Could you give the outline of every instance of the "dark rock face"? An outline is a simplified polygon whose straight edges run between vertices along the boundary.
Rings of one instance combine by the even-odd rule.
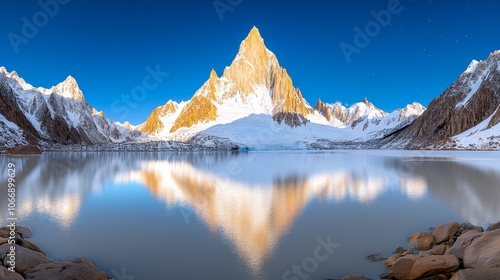
[[[478,63],[470,66],[468,70],[459,76],[458,80],[454,83],[442,94],[431,102],[428,107],[427,111],[423,114],[413,123],[396,137],[395,141],[403,144],[405,148],[424,148],[437,142],[446,140],[463,132],[477,125],[495,113],[495,117],[491,120],[489,128],[500,121],[500,82],[500,52],[497,51],[489,56],[487,60]]]
[[[296,127],[300,126],[305,125],[310,121],[307,119],[302,115],[298,113],[292,112],[280,112],[273,115],[273,120],[279,123],[279,124],[284,123],[292,127]]]
[[[40,139],[40,135],[26,117],[17,104],[16,98],[11,88],[7,86],[4,82],[0,80],[0,114],[4,116],[8,120],[18,125],[24,131],[25,137],[29,143],[33,145],[37,144],[38,140]]]
[[[0,146],[12,147],[16,145],[45,145],[60,144],[64,145],[71,144],[78,144],[85,145],[113,143],[132,139],[140,135],[140,133],[123,127],[120,131],[117,126],[105,118],[103,112],[98,112],[86,102],[83,95],[76,82],[72,77],[68,77],[65,81],[50,89],[34,88],[29,85],[14,72],[10,73],[0,66],[0,114],[8,121],[18,126],[14,129],[12,124],[8,125],[0,120],[0,130],[15,135],[23,135],[26,140],[10,136],[6,138],[8,143],[0,142]]]

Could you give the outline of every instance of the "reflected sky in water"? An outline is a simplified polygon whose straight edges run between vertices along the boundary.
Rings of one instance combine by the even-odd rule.
[[[311,275],[309,279],[323,279],[351,273],[361,273],[373,277],[384,271],[383,265],[369,262],[365,256],[375,252],[390,253],[395,247],[404,245],[405,237],[413,232],[426,229],[439,223],[455,220],[483,226],[500,220],[500,153],[398,151],[394,152],[367,151],[345,152],[302,152],[211,153],[50,153],[37,157],[0,158],[0,167],[14,161],[17,167],[18,216],[22,224],[31,226],[35,233],[34,240],[55,259],[87,256],[109,273],[126,269],[127,273],[140,279],[281,279],[283,273],[312,255],[319,239],[329,236],[340,245]],[[0,222],[5,223],[7,202],[4,198],[0,203]],[[5,171],[0,180],[7,182]]]

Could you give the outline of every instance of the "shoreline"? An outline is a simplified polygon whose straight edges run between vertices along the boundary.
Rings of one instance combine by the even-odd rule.
[[[107,280],[114,279],[105,272],[97,269],[93,263],[85,257],[68,260],[57,261],[50,258],[47,255],[39,246],[29,240],[33,235],[32,230],[26,227],[16,226],[15,230],[11,231],[8,227],[4,227],[0,228],[0,279],[5,280],[26,280],[24,279],[37,280],[72,279],[75,280]],[[15,239],[15,244],[10,243],[8,238]]]
[[[378,254],[373,254],[366,257],[373,262],[384,262],[388,271],[381,273],[379,279],[405,280],[410,279],[441,280],[465,280],[472,279],[491,280],[500,279],[500,222],[490,225],[486,229],[466,223],[449,222],[440,224],[428,231],[420,231],[409,236],[406,241],[406,246],[396,248],[390,256],[383,257]],[[0,228],[0,279],[13,280],[31,279],[36,280],[63,279],[86,280],[106,280],[113,279],[109,274],[100,270],[88,259],[84,257],[69,260],[57,261],[50,259],[44,251],[36,244],[28,240],[33,234],[30,228],[18,226],[15,230],[15,244],[8,244],[9,237],[13,234],[8,227]],[[375,280],[358,274],[352,274],[339,278],[329,278],[326,280]],[[14,251],[16,252],[15,267],[9,266],[8,257]]]
[[[490,224],[486,229],[467,223],[450,222],[440,224],[428,231],[420,231],[409,236],[406,241],[406,248],[400,247],[396,248],[391,256],[383,257],[378,254],[370,254],[367,258],[373,262],[384,262],[388,271],[381,273],[379,279],[404,280],[412,279],[433,280],[500,280],[500,222]],[[353,274],[339,278],[330,278],[326,280],[375,280],[359,274]]]

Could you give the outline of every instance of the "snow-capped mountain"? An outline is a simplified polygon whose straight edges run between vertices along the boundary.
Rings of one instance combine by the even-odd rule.
[[[366,99],[348,108],[344,107],[341,103],[327,104],[319,100],[313,109],[305,99],[299,89],[294,87],[292,80],[285,69],[281,67],[275,54],[267,49],[258,29],[254,27],[242,42],[235,58],[220,77],[212,70],[207,80],[188,102],[177,103],[169,100],[165,105],[156,108],[145,122],[137,127],[143,133],[149,135],[151,140],[179,140],[184,141],[199,133],[228,139],[240,145],[256,148],[269,147],[278,148],[301,148],[320,139],[326,139],[330,141],[364,141],[382,137],[414,121],[426,109],[418,103],[410,104],[405,108],[389,114],[376,107]]]
[[[132,139],[138,136],[137,132],[118,126],[105,118],[103,113],[96,110],[87,104],[83,94],[74,78],[69,75],[64,81],[49,89],[34,87],[18,76],[16,71],[8,72],[4,67],[0,67],[0,97],[1,101],[0,108],[0,146],[11,147],[18,145],[49,145],[54,143],[63,144],[88,144],[115,143]]]
[[[473,60],[467,68],[449,88],[442,94],[431,102],[427,111],[406,129],[402,131],[387,145],[388,147],[409,148],[447,148],[496,149],[500,148],[500,51],[495,51],[484,61]]]
[[[253,27],[246,39],[241,43],[238,53],[230,66],[226,67],[220,78],[213,69],[204,85],[196,92],[191,100],[181,106],[172,102],[156,109],[141,127],[141,132],[156,135],[165,135],[175,132],[199,131],[217,124],[226,124],[253,114],[264,114],[274,116],[276,120],[283,121],[294,126],[302,125],[306,115],[313,113],[313,109],[302,96],[301,91],[293,86],[292,80],[285,69],[281,67],[275,54],[267,49],[258,29]],[[288,116],[300,113],[301,117]],[[173,124],[169,124],[173,118]]]

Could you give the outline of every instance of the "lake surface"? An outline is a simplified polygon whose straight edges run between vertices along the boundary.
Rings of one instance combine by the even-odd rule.
[[[284,152],[214,153],[49,153],[37,157],[0,157],[0,166],[4,167],[0,180],[7,183],[7,164],[12,161],[17,167],[18,224],[32,227],[34,234],[33,241],[41,246],[51,258],[59,260],[85,256],[118,280],[136,279],[323,279],[358,273],[375,278],[386,269],[382,263],[372,263],[365,258],[370,254],[379,252],[388,256],[397,246],[404,246],[407,235],[447,221],[470,222],[481,227],[500,220],[500,152],[351,151],[322,152],[308,151],[288,151]],[[6,188],[0,203],[0,223],[6,224]]]

